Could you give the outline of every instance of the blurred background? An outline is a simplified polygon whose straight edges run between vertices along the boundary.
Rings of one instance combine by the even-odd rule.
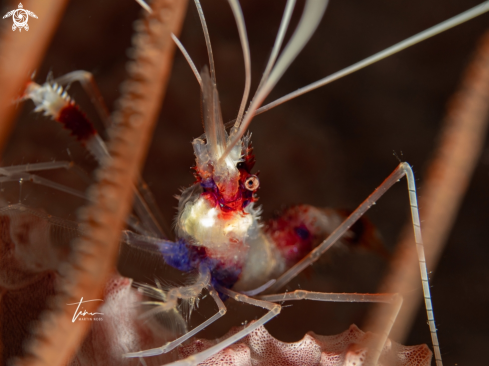
[[[355,209],[398,165],[398,158],[412,164],[421,196],[427,165],[435,147],[450,96],[454,93],[479,38],[486,29],[489,18],[487,14],[356,73],[254,118],[251,128],[261,186],[259,193],[264,218],[269,218],[274,211],[288,205],[302,203],[323,207]],[[487,214],[489,203],[489,150],[486,146],[437,269],[431,276],[433,302],[443,357],[446,364],[482,365],[487,363],[483,350],[489,341],[489,256]],[[344,1],[332,0],[319,29],[270,95],[270,101],[343,68],[480,3],[476,0]],[[140,14],[139,6],[131,0],[72,0],[69,5],[35,79],[42,84],[50,71],[56,77],[78,69],[92,71],[110,110],[120,94],[120,85],[126,76],[125,66],[134,22]],[[177,52],[170,82],[143,174],[167,222],[172,222],[177,202],[173,196],[194,182],[190,167],[195,163],[190,141],[202,133],[199,87],[184,58]],[[96,165],[67,133],[44,117],[33,113],[33,103],[19,103],[19,119],[1,162],[3,166],[55,160],[75,161],[90,172]],[[216,65],[217,79],[224,121],[236,118],[244,86],[244,73],[241,48],[233,16],[225,0],[203,0],[202,4],[208,24]],[[300,288],[319,291],[352,292],[375,292],[388,263],[373,253],[341,251],[329,256],[290,284],[290,289]],[[319,334],[335,334],[347,329],[351,322],[361,326],[368,307],[364,305],[309,303],[289,303],[281,315],[266,325],[273,335],[284,341],[295,341],[311,330]],[[250,43],[253,75],[252,92],[256,89],[271,50],[286,1],[247,1],[242,4]],[[379,230],[388,249],[392,252],[403,224],[410,218],[406,184],[402,182],[389,191],[367,215]],[[208,63],[203,35],[195,7],[191,1],[180,38],[199,70]],[[48,212],[73,220],[76,205],[62,208],[51,193],[31,193]],[[224,321],[204,334],[223,333],[231,326],[262,314],[231,303],[228,312],[238,314],[233,324]],[[422,306],[406,344],[431,343]],[[126,257],[121,268],[125,275],[146,277],[138,272],[150,262],[155,272],[162,270],[156,259],[138,256],[131,264]],[[69,92],[99,127],[94,108],[79,86],[75,84]],[[84,189],[78,179],[61,174],[58,178],[66,184]],[[17,7],[17,2],[0,1],[2,14]],[[291,25],[296,25],[303,5],[299,0]],[[42,19],[31,19],[29,23],[31,32]]]

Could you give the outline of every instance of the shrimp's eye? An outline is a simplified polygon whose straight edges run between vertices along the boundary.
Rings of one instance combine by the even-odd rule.
[[[253,175],[252,175],[246,179],[245,184],[246,189],[253,191],[259,188],[259,180],[257,176]]]

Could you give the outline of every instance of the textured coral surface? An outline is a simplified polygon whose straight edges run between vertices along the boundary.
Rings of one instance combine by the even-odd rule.
[[[210,358],[199,365],[214,366],[273,366],[332,366],[353,365],[360,366],[365,364],[366,349],[362,345],[372,338],[374,334],[362,332],[357,326],[353,325],[341,334],[330,336],[321,336],[309,331],[302,340],[292,343],[281,342],[270,335],[266,329],[262,326],[243,339]],[[427,366],[431,364],[432,353],[426,345],[414,346],[404,346],[388,340],[380,360],[380,365],[391,366]],[[216,344],[220,340],[204,340],[198,339],[190,344],[179,349],[179,356],[183,358],[204,350]],[[237,332],[240,328],[233,328],[223,339]]]

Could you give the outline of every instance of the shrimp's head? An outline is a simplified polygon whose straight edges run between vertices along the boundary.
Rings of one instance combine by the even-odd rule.
[[[179,213],[177,219],[177,233],[179,237],[187,239],[195,245],[200,245],[210,248],[218,248],[222,252],[224,247],[229,255],[230,246],[235,245],[240,246],[249,236],[253,236],[257,231],[260,210],[253,208],[253,203],[257,200],[256,193],[259,187],[259,181],[257,176],[251,173],[254,163],[254,158],[250,142],[251,134],[244,135],[232,148],[229,153],[225,155],[225,151],[237,132],[237,127],[233,127],[228,135],[225,129],[221,115],[217,90],[206,69],[202,72],[203,90],[203,113],[205,134],[201,137],[193,140],[193,146],[196,157],[195,175],[197,179],[196,184],[182,192],[179,201]]]
[[[250,145],[250,135],[243,136],[238,143],[234,145],[229,154],[223,154],[238,130],[238,126],[233,127],[229,135],[226,131],[223,123],[215,80],[210,77],[206,67],[202,73],[203,119],[205,138],[199,138],[192,141],[196,158],[196,178],[203,188],[204,192],[221,212],[230,212],[243,211],[249,204],[255,200],[255,193],[259,186],[258,178],[250,173],[254,163],[254,159]]]
[[[212,159],[209,153],[209,145],[200,139],[195,139],[193,142],[194,151],[196,155],[195,175],[198,183],[202,186],[203,190],[202,195],[206,197],[221,213],[244,212],[248,205],[257,200],[256,192],[259,188],[259,180],[257,176],[251,172],[255,162],[250,140],[251,135],[249,134],[241,138],[241,143],[237,145],[227,157],[221,161],[217,159]]]
[[[176,222],[177,235],[188,242],[208,249],[208,255],[218,258],[239,267],[245,253],[242,249],[248,237],[254,237],[257,233],[260,210],[253,207],[253,203],[257,200],[256,192],[259,187],[259,182],[257,177],[251,173],[254,162],[254,158],[250,142],[250,134],[242,138],[241,143],[225,158],[224,162],[213,159],[209,151],[209,144],[201,138],[193,140],[193,145],[196,155],[195,175],[197,180],[195,184],[183,191],[179,198],[179,211]]]

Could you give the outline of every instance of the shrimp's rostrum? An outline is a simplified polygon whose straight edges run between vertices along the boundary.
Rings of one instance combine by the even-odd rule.
[[[207,70],[200,25],[192,3],[181,39],[201,73],[201,89],[181,54],[177,55],[173,78],[160,125],[157,129],[144,174],[167,220],[173,215],[171,196],[179,185],[189,186],[188,167],[193,164],[196,181],[179,194],[174,242],[146,240],[157,247],[166,263],[183,271],[200,271],[199,288],[208,288],[221,313],[222,307],[213,289],[233,298],[226,288],[241,291],[253,290],[276,279],[322,241],[347,215],[340,211],[320,209],[315,207],[356,207],[397,165],[392,150],[412,164],[418,178],[443,114],[443,104],[454,89],[467,55],[484,26],[482,19],[448,32],[380,63],[256,118],[252,125],[254,147],[248,132],[225,154],[239,127],[226,132],[222,123],[237,117],[243,89],[242,53],[232,13],[224,1],[203,2],[215,57],[219,95],[212,73]],[[365,4],[333,1],[315,35],[272,93],[278,97],[367,56],[460,12],[478,3],[452,2],[443,14],[435,12],[437,1],[421,2],[400,5],[379,3]],[[315,267],[317,279],[298,278],[295,283],[304,288],[340,292],[374,292],[376,279],[362,279],[383,263],[378,255],[352,253],[353,268],[348,266],[350,254],[342,252],[329,261],[344,280],[333,280],[324,265]],[[119,51],[96,52],[92,49],[104,47],[93,33],[89,51],[81,58],[59,51],[59,58],[48,58],[39,75],[51,68],[57,75],[77,69],[93,69],[109,104],[116,94],[114,87],[121,77],[122,51],[128,45],[109,45]],[[246,2],[243,6],[252,53],[252,92],[257,87],[277,30],[285,3]],[[398,187],[372,210],[371,219],[379,229],[389,250],[404,218],[406,191]],[[313,319],[295,335],[284,335],[289,341],[311,329],[322,334],[342,331],[350,323],[332,331],[324,325],[334,316],[322,312],[327,308],[323,302],[313,312],[294,302],[301,315],[285,317],[286,308],[272,325],[272,329],[295,328],[297,324]],[[443,293],[443,277],[437,278],[434,303],[435,312],[451,330],[441,328],[441,348],[458,333],[454,314],[445,314],[442,304],[455,301]],[[83,6],[114,21],[119,26],[130,19],[134,7],[118,2],[115,15],[106,14],[97,4],[89,2]],[[75,154],[78,147],[68,141],[68,147],[43,150],[42,157],[70,160],[65,148]],[[367,248],[385,254],[370,223],[365,221],[369,238],[363,238]],[[202,135],[198,103],[201,92],[205,135],[192,140],[195,164],[189,150],[188,137]],[[411,343],[431,343],[425,326],[412,337]],[[14,140],[3,160],[20,163]],[[194,299],[200,294],[190,287],[179,292],[179,298]],[[46,121],[35,121],[44,127],[33,127],[31,121],[19,125],[19,130],[45,129]],[[287,206],[272,219],[261,223],[260,216],[270,217],[270,209]],[[454,360],[465,358],[462,343],[457,343]],[[56,131],[48,136],[60,146],[64,138]],[[52,47],[62,49],[68,40],[60,36]],[[297,24],[300,8],[298,4],[291,24]],[[353,271],[363,272],[352,280],[345,278]],[[274,315],[277,307],[259,303]],[[32,151],[33,160],[45,161]],[[100,29],[103,40],[111,36]],[[349,234],[352,241],[356,233],[353,229]],[[32,96],[40,90],[31,87]],[[128,234],[126,238],[145,238]],[[254,154],[259,157],[255,168]],[[120,35],[113,43],[122,42]],[[221,117],[219,97],[223,108]]]

